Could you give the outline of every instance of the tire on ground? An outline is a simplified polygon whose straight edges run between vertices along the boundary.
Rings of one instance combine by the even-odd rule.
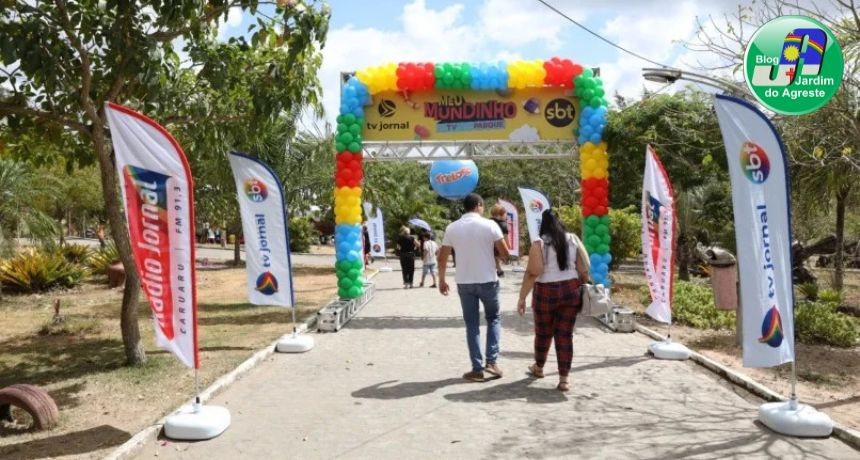
[[[59,411],[55,402],[48,393],[36,386],[24,384],[17,384],[0,389],[0,414],[9,414],[9,406],[15,406],[27,412],[33,418],[34,428],[38,430],[45,430],[56,426],[59,416]]]

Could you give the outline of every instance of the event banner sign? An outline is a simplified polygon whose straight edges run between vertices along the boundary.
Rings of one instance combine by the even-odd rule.
[[[185,155],[178,143],[164,128],[145,116],[120,105],[109,103],[105,106],[110,130],[136,269],[153,314],[157,346],[173,353],[188,367],[199,368],[196,318],[195,243],[192,177]]]
[[[236,152],[230,152],[229,157],[237,189],[245,242],[246,266],[249,302],[256,305],[294,306],[291,266],[287,222],[287,213],[280,181],[268,165],[258,159]]]
[[[524,89],[499,91],[457,90],[420,91],[411,93],[395,92],[382,92],[372,96],[372,105],[365,109],[366,118],[362,133],[364,141],[439,141],[462,140],[507,140],[511,141],[574,140],[573,128],[579,126],[579,103],[570,90],[562,88],[528,88]]]
[[[370,242],[370,253],[372,257],[385,257],[385,241],[383,221],[383,214],[381,208],[376,208],[376,213],[372,216],[373,205],[368,202],[363,203],[365,214],[367,217],[367,226]]]
[[[524,206],[527,225],[529,233],[530,241],[534,242],[540,239],[539,230],[542,218],[542,211],[550,208],[550,204],[547,198],[541,193],[536,190],[518,187]]]
[[[793,296],[791,253],[791,229],[788,174],[784,148],[775,128],[761,112],[744,100],[726,96],[716,95],[715,106],[727,153],[731,181],[740,281],[741,307],[743,311],[743,361],[745,367],[769,367],[792,361],[794,357]]]
[[[675,241],[674,235],[675,227],[675,216],[673,192],[669,178],[655,151],[649,144],[646,149],[646,162],[643,180],[642,207],[642,244],[645,270],[652,302],[645,312],[653,318],[664,323],[671,323],[672,315],[671,311],[673,287],[674,257]]]
[[[507,236],[507,243],[510,256],[520,256],[520,250],[519,246],[520,242],[519,218],[517,208],[513,203],[499,198],[498,201],[505,209],[505,217],[509,232]]]

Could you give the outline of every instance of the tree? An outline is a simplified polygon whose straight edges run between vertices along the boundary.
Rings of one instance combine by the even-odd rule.
[[[250,0],[215,0],[208,2],[185,0],[147,0],[134,2],[57,0],[36,3],[6,0],[0,18],[0,61],[3,66],[0,84],[11,87],[0,99],[0,115],[11,130],[39,128],[58,142],[71,136],[91,147],[91,153],[99,167],[107,217],[127,275],[120,318],[127,363],[136,364],[145,360],[137,322],[137,300],[141,292],[118,198],[116,174],[104,110],[105,102],[112,101],[131,105],[165,124],[194,126],[196,143],[185,147],[191,157],[228,149],[226,132],[241,130],[252,132],[293,109],[293,103],[316,99],[319,86],[315,76],[328,25],[328,7],[291,0],[280,0],[272,12],[271,3]],[[250,42],[240,37],[223,44],[215,39],[217,19],[225,17],[231,8],[239,8],[257,20]],[[189,59],[183,63],[174,48],[180,40]]]
[[[34,207],[32,203],[47,197],[49,199],[58,197],[59,184],[50,177],[40,176],[33,172],[26,163],[0,157],[0,253],[7,252],[19,232],[40,239],[47,239],[56,235],[57,227],[55,221],[47,214]]]
[[[667,172],[675,193],[679,224],[676,256],[680,279],[689,280],[688,265],[697,241],[710,243],[712,234],[716,241],[727,247],[735,246],[730,233],[726,234],[724,228],[731,220],[730,212],[731,204],[727,186],[719,186],[728,183],[727,168],[720,131],[711,109],[711,102],[703,93],[683,91],[673,95],[645,96],[639,103],[623,105],[623,110],[610,112],[604,136],[608,143],[611,157],[610,166],[610,205],[614,208],[623,208],[632,204],[640,207],[645,159],[645,146],[650,143],[656,150]]]
[[[687,44],[688,48],[718,57],[717,64],[700,66],[706,71],[719,73],[735,80],[743,80],[742,70],[745,48],[753,32],[763,24],[776,17],[789,14],[799,14],[812,17],[824,23],[835,35],[843,51],[845,66],[842,86],[833,99],[813,114],[799,117],[776,117],[776,122],[786,142],[797,194],[804,200],[811,197],[817,198],[813,205],[796,207],[806,215],[795,215],[795,220],[817,215],[822,202],[835,205],[835,232],[837,236],[834,285],[836,289],[842,289],[845,211],[857,186],[853,184],[860,169],[860,103],[860,6],[853,0],[834,0],[826,12],[821,4],[803,5],[796,1],[782,0],[767,0],[750,6],[739,6],[736,14],[724,16],[719,22],[713,18],[699,24],[697,38]]]

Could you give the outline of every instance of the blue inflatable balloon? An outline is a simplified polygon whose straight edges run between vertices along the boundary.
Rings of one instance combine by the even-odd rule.
[[[476,164],[470,160],[454,160],[450,161],[435,161],[430,169],[429,178],[432,187],[441,197],[451,200],[457,200],[462,199],[476,188],[479,178],[479,174]]]

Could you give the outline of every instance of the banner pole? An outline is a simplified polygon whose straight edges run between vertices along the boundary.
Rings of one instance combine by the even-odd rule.
[[[290,309],[291,309],[293,326],[293,332],[292,334],[294,337],[297,333],[296,314],[295,312],[296,308],[294,304]]]
[[[195,399],[195,402],[193,406],[194,412],[196,413],[200,411],[201,402],[200,399],[200,394],[199,373],[199,369],[195,367],[194,372]]]

